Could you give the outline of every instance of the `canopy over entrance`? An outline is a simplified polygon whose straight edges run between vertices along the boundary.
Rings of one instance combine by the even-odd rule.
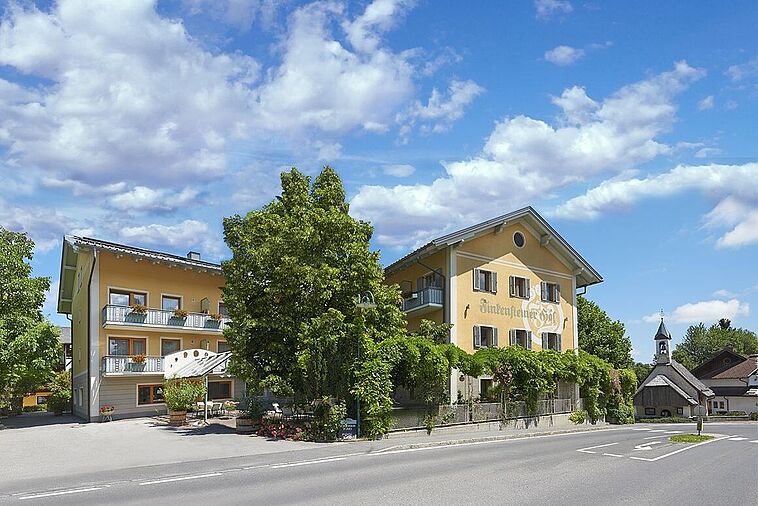
[[[168,379],[173,378],[194,378],[205,377],[209,375],[230,376],[226,371],[229,358],[231,357],[231,352],[215,353],[208,350],[197,349],[184,350],[168,355],[164,359],[164,378]]]

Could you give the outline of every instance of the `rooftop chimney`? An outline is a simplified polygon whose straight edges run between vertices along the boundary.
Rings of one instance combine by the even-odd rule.
[[[195,260],[199,261],[201,258],[201,257],[200,253],[194,251],[190,251],[187,255],[187,258],[191,260]]]

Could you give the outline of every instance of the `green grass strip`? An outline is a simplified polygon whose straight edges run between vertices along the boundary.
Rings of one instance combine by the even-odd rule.
[[[678,443],[698,443],[710,440],[714,438],[714,436],[706,435],[684,434],[670,436],[670,441]]]

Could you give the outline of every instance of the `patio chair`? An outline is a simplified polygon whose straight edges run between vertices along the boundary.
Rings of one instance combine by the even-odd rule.
[[[223,404],[220,402],[213,402],[212,405],[211,412],[212,412],[214,416],[220,416]]]
[[[273,404],[272,402],[273,412],[273,418],[283,418],[283,412],[279,404],[275,402]]]

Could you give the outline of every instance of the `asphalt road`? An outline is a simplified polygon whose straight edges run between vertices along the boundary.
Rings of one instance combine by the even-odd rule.
[[[415,504],[633,504],[755,504],[758,491],[758,424],[709,424],[710,433],[720,433],[713,441],[696,445],[671,443],[668,438],[674,433],[692,428],[673,425],[637,425],[612,430],[411,449],[391,447],[369,453],[362,452],[360,444],[263,456],[257,459],[223,459],[121,470],[117,472],[78,476],[64,487],[0,491],[0,502],[33,504],[129,504],[181,503],[186,504]]]

